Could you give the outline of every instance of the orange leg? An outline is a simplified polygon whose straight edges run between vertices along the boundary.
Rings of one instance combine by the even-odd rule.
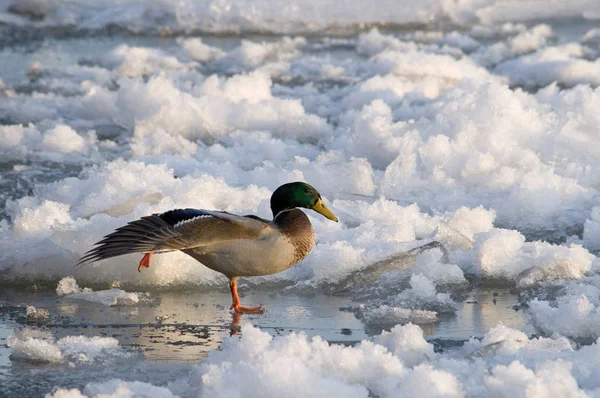
[[[150,261],[153,254],[153,252],[149,252],[145,254],[141,260],[138,267],[138,272],[142,272],[140,271],[144,268],[149,268],[150,264]]]
[[[232,297],[233,302],[230,309],[234,309],[236,313],[257,313],[262,314],[264,311],[264,307],[260,306],[261,307],[242,307],[241,305],[239,296],[237,290],[237,277],[232,277],[234,278],[230,278],[229,286],[231,291]]]

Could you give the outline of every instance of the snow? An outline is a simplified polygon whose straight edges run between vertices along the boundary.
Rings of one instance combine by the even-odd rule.
[[[583,391],[579,390],[577,382],[570,373],[571,367],[569,363],[561,361],[548,362],[542,366],[535,372],[527,368],[517,361],[513,361],[509,366],[499,365],[493,368],[490,375],[485,377],[486,386],[490,394],[500,396],[547,396],[555,394],[567,397],[587,397],[588,395]]]
[[[76,133],[73,129],[68,126],[58,126],[47,132],[42,142],[42,148],[50,151],[66,153],[73,152],[84,153],[86,149],[84,139]]]
[[[368,6],[359,1],[349,1],[342,10],[335,7],[335,2],[328,1],[318,2],[303,0],[290,1],[284,5],[268,0],[253,2],[242,0],[223,2],[192,1],[183,3],[145,2],[104,0],[100,3],[89,0],[48,2],[29,0],[28,1],[3,1],[3,8],[9,9],[17,14],[32,15],[38,19],[16,18],[15,14],[7,14],[6,21],[15,24],[42,28],[68,26],[74,24],[83,29],[102,30],[112,25],[137,33],[168,34],[174,32],[202,31],[213,33],[247,32],[271,32],[275,33],[337,31],[344,27],[367,23],[406,25],[425,24],[441,19],[448,19],[455,24],[468,26],[474,24],[495,25],[510,21],[525,22],[543,19],[550,20],[597,18],[597,7],[593,1],[577,0],[567,5],[560,2],[525,1],[516,3],[508,0],[450,2],[439,0],[422,1],[417,5],[379,0]]]
[[[269,196],[280,184],[300,180],[315,186],[341,222],[335,224],[307,209],[316,234],[316,245],[304,261],[281,274],[245,279],[244,283],[269,290],[272,286],[308,294],[315,290],[347,293],[356,304],[350,309],[365,325],[392,329],[349,348],[299,334],[273,338],[246,324],[241,340],[229,339],[187,376],[167,387],[117,379],[89,384],[81,390],[58,390],[50,396],[212,396],[227,395],[368,396],[595,396],[600,386],[593,376],[599,334],[600,160],[600,63],[597,1],[428,0],[417,4],[385,0],[344,2],[297,0],[288,2],[254,1],[54,0],[0,1],[1,65],[7,65],[0,80],[0,283],[57,284],[58,301],[82,300],[105,307],[151,304],[151,295],[133,290],[188,287],[221,288],[227,279],[179,252],[154,255],[150,268],[137,272],[140,255],[128,255],[74,268],[78,259],[104,236],[133,219],[179,207],[205,208],[270,218]],[[482,338],[440,354],[424,339],[422,330],[459,311],[462,293],[471,291],[481,283],[505,286],[515,291],[539,338],[499,325]],[[62,338],[15,335],[9,340],[13,354],[28,361],[87,363],[119,349],[115,341],[76,336]],[[41,324],[50,318],[43,308],[29,307],[27,319]],[[28,37],[48,37],[43,46],[22,49]],[[578,348],[569,338],[589,345]]]
[[[107,398],[132,397],[132,396],[141,397],[173,398],[178,397],[163,387],[153,386],[147,383],[135,381],[124,381],[117,379],[113,379],[108,381],[100,383],[89,383],[82,392],[76,389],[64,390],[66,389],[60,389],[51,394],[46,394],[46,398],[74,398],[97,397]]]
[[[507,61],[498,65],[495,71],[499,74],[508,76],[512,84],[533,87],[545,86],[553,82],[558,82],[570,86],[581,84],[600,85],[600,80],[597,75],[600,70],[600,62],[583,59],[584,53],[580,44],[570,43],[562,46],[549,47],[529,55],[525,55],[515,59]]]
[[[537,328],[545,333],[558,333],[562,335],[585,340],[595,339],[599,337],[598,328],[600,317],[598,310],[600,306],[599,296],[600,290],[600,283],[596,274],[598,264],[594,263],[594,275],[589,277],[561,284],[558,289],[555,283],[550,283],[543,291],[553,289],[558,291],[553,295],[541,295],[529,302],[532,320]]]
[[[116,289],[112,289],[97,291],[85,291],[69,295],[68,298],[88,301],[98,303],[107,306],[121,306],[136,305],[145,300],[147,301],[149,297],[148,293],[126,292],[120,289]]]
[[[394,319],[400,322],[431,323],[442,313],[456,312],[456,302],[446,290],[469,288],[476,278],[491,280],[521,289],[551,282],[586,279],[594,271],[598,191],[597,106],[600,90],[589,85],[560,89],[569,82],[534,65],[534,78],[548,80],[520,84],[548,85],[533,94],[506,84],[527,76],[510,68],[531,58],[533,65],[562,58],[567,66],[593,62],[583,44],[556,42],[557,32],[548,22],[532,26],[518,24],[486,25],[479,24],[468,31],[394,35],[371,29],[343,42],[346,59],[320,54],[339,44],[297,36],[263,39],[243,38],[225,47],[212,38],[182,37],[163,48],[119,43],[64,69],[32,62],[31,84],[50,90],[36,95],[10,94],[0,107],[16,124],[1,126],[0,150],[16,162],[56,161],[82,165],[82,173],[35,186],[31,193],[17,195],[7,203],[8,228],[2,230],[0,267],[8,279],[58,280],[71,275],[81,282],[112,285],[114,281],[147,287],[218,286],[225,278],[179,252],[156,255],[150,268],[137,274],[138,255],[125,256],[73,269],[74,262],[103,236],[135,218],[179,207],[207,208],[270,218],[269,198],[272,191],[285,181],[304,180],[317,187],[341,222],[336,225],[309,211],[318,241],[306,260],[284,273],[248,280],[255,284],[283,283],[302,289],[341,288],[364,276],[360,291],[372,298],[360,300],[355,311],[366,323]],[[80,292],[64,281],[68,298],[92,301],[105,305],[138,305],[144,296],[119,289]],[[377,264],[392,263],[412,249],[435,240],[445,247],[414,254],[411,264],[379,270]],[[107,138],[96,125],[117,125]],[[591,70],[582,74],[590,84],[597,74]]]
[[[587,219],[584,224],[583,241],[585,247],[591,250],[598,251],[600,250],[600,207],[593,207],[591,213],[591,218]]]
[[[78,293],[82,291],[74,277],[68,276],[60,280],[56,289],[56,293],[60,296],[64,296],[73,294]]]
[[[402,357],[404,364],[410,367],[413,367],[423,362],[434,358],[433,346],[426,341],[423,336],[423,332],[421,328],[410,323],[404,326],[396,326],[389,332],[385,331],[374,339],[374,342],[387,348],[392,353],[398,356]]]
[[[105,290],[95,291],[89,288],[81,289],[74,277],[69,276],[60,280],[56,289],[57,294],[67,299],[83,300],[100,304],[107,306],[128,306],[137,305],[143,303],[151,303],[150,293],[134,292],[127,292],[121,289],[113,288]]]
[[[98,394],[113,394],[118,389],[150,393],[157,396],[186,395],[208,396],[235,395],[275,397],[284,394],[294,396],[366,397],[372,395],[383,397],[414,396],[437,397],[496,396],[544,397],[558,393],[562,396],[583,397],[593,395],[599,386],[591,371],[597,360],[598,343],[577,350],[563,337],[529,338],[523,333],[500,324],[491,329],[481,341],[474,339],[447,353],[435,353],[432,345],[424,340],[421,328],[411,324],[395,327],[389,332],[384,332],[370,341],[365,340],[351,347],[327,343],[319,337],[307,338],[303,333],[274,337],[246,323],[242,328],[242,338],[234,337],[225,340],[221,350],[214,351],[188,375],[170,384],[167,389],[146,383],[115,380],[89,384],[82,390],[57,390],[52,397],[81,393],[88,397]]]
[[[32,322],[40,324],[47,322],[49,318],[49,311],[41,308],[37,308],[33,306],[27,306],[26,309],[27,322]]]
[[[213,61],[217,59],[222,58],[225,54],[223,51],[216,47],[213,47],[204,43],[201,38],[190,38],[188,39],[183,39],[178,42],[185,51],[188,56],[197,61],[202,62],[206,62]]]
[[[415,323],[416,324],[424,324],[435,323],[438,319],[438,314],[434,311],[415,309],[384,305],[376,307],[372,306],[367,307],[362,303],[355,311],[355,315],[367,325],[387,326],[391,325]]]
[[[25,330],[22,337],[18,334],[9,336],[8,340],[8,344],[12,351],[12,355],[25,360],[54,363],[64,363],[87,364],[99,361],[103,362],[118,358],[122,359],[130,355],[121,349],[116,339],[105,337],[67,336],[55,341],[51,338],[47,339],[38,338],[38,337],[27,336],[27,330]]]
[[[54,127],[40,131],[33,123],[27,126],[19,125],[0,126],[0,152],[5,158],[17,160],[31,158],[74,163],[83,161],[87,157],[91,156],[95,157],[98,150],[97,137],[93,131],[88,131],[81,135],[68,125],[58,124]]]
[[[494,278],[504,278],[516,281],[518,286],[523,287],[543,281],[578,279],[582,278],[591,269],[596,257],[579,245],[573,244],[569,246],[563,245],[554,245],[544,242],[525,242],[524,236],[513,230],[494,229],[477,236],[473,251],[476,272],[485,277]]]

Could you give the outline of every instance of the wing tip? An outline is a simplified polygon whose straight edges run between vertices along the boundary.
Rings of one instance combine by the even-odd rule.
[[[92,263],[98,260],[99,259],[95,258],[98,254],[94,252],[92,250],[87,252],[84,255],[78,259],[75,265],[75,267],[80,267],[84,265]]]

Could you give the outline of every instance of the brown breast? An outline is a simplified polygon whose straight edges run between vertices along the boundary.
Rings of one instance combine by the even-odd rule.
[[[300,261],[308,255],[314,244],[314,231],[309,219],[304,212],[298,209],[293,209],[280,212],[275,218],[274,223],[277,227],[279,231],[291,241],[295,248],[296,263]]]

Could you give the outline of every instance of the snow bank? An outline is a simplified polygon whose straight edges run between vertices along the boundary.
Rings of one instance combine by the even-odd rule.
[[[0,142],[7,153],[23,160],[23,152],[37,154],[52,153],[57,160],[79,159],[99,151],[140,161],[174,168],[177,175],[186,175],[197,169],[225,179],[229,186],[247,187],[252,184],[273,189],[276,184],[303,177],[326,191],[344,194],[381,194],[408,204],[416,201],[421,208],[449,211],[481,205],[496,212],[498,224],[527,234],[540,230],[558,240],[587,220],[597,197],[598,175],[597,118],[598,89],[581,86],[562,91],[554,83],[534,95],[508,88],[495,73],[507,62],[518,62],[523,58],[509,59],[490,72],[465,54],[449,53],[438,45],[418,43],[371,30],[359,36],[353,47],[363,57],[354,65],[313,56],[307,39],[297,38],[261,43],[247,41],[208,62],[217,70],[224,65],[234,68],[229,76],[193,71],[177,49],[162,50],[140,47],[119,47],[110,51],[101,69],[115,77],[118,87],[106,82],[102,74],[88,74],[83,98],[58,95],[10,96],[0,107],[12,120],[37,123],[34,127],[6,126]],[[584,58],[581,45],[546,46],[554,33],[546,24],[530,28],[506,29],[511,53],[502,57],[542,57],[558,51]],[[117,149],[116,139],[95,143],[93,136],[72,135],[83,126],[114,122],[120,129],[126,148]],[[345,87],[325,90],[311,84],[287,86],[274,81],[328,81],[328,67],[340,68]],[[69,118],[70,125],[45,126],[43,119]],[[150,68],[138,73],[122,69],[129,61]],[[539,84],[568,82],[554,75]],[[544,75],[536,65],[533,69],[536,78]],[[59,71],[48,69],[47,73],[51,76]],[[279,72],[270,74],[276,64]]]
[[[90,180],[68,179],[45,188],[42,195],[52,199],[40,202],[35,198],[24,198],[15,203],[14,232],[19,234],[20,240],[5,242],[17,251],[3,253],[3,264],[15,275],[35,277],[43,276],[50,277],[73,275],[78,279],[109,283],[116,281],[157,285],[162,286],[175,283],[211,284],[221,279],[217,274],[203,267],[194,260],[180,253],[162,254],[156,257],[151,267],[141,274],[136,272],[139,258],[134,255],[108,260],[94,266],[72,267],[73,262],[104,235],[134,217],[167,210],[174,207],[194,207],[226,210],[241,213],[257,213],[263,217],[269,218],[268,202],[271,191],[254,186],[242,189],[229,186],[223,181],[204,174],[197,177],[174,178],[174,171],[163,166],[146,165],[136,162],[117,161],[99,170],[95,178]],[[380,199],[371,204],[360,201],[333,201],[332,209],[349,215],[348,222],[359,222],[352,227],[331,223],[315,214],[308,213],[313,220],[319,240],[309,258],[298,266],[282,274],[271,277],[290,281],[310,280],[315,284],[338,282],[353,272],[417,246],[415,239],[427,238],[435,232],[438,224],[448,221],[453,217],[432,217],[422,212],[414,205],[403,207],[392,201]],[[463,281],[457,267],[440,265],[439,259],[431,258],[421,265],[423,272],[434,280],[459,283]],[[464,222],[455,226],[469,235],[479,227]],[[23,262],[34,263],[46,259],[45,267],[17,266]],[[442,239],[446,234],[438,230],[437,236]],[[478,224],[477,216],[471,222]]]
[[[431,120],[425,119],[405,126],[402,149],[398,157],[387,166],[382,184],[382,191],[389,197],[418,201],[420,205],[436,208],[453,208],[452,203],[472,204],[481,203],[497,212],[497,222],[524,230],[543,229],[566,220],[560,214],[568,203],[578,203],[590,210],[590,200],[597,192],[578,175],[577,179],[567,169],[571,167],[577,168],[577,160],[563,166],[549,166],[550,158],[558,153],[572,153],[577,143],[561,138],[567,121],[560,118],[544,116],[549,108],[523,92],[513,91],[494,83],[473,86],[469,84],[448,90],[432,107]],[[548,145],[548,131],[565,146],[560,149],[554,144]],[[578,214],[571,212],[569,217],[578,217],[577,223],[582,223],[588,210]],[[553,92],[547,100],[556,100],[568,94]]]
[[[334,224],[307,210],[318,237],[313,251],[303,262],[282,274],[248,279],[247,283],[350,292],[359,301],[354,311],[368,323],[397,322],[426,323],[457,309],[451,293],[483,278],[521,289],[543,289],[550,283],[559,288],[578,282],[589,285],[598,265],[600,161],[598,138],[600,96],[596,28],[584,26],[568,32],[556,21],[563,18],[592,19],[598,14],[594,2],[578,1],[566,5],[536,1],[429,1],[403,8],[384,0],[367,5],[352,0],[341,10],[330,2],[223,2],[89,1],[6,1],[0,3],[0,21],[12,29],[68,36],[81,30],[93,33],[123,29],[137,34],[125,43],[95,42],[73,53],[51,40],[45,51],[56,53],[55,60],[40,57],[23,60],[25,74],[0,82],[0,139],[2,203],[0,226],[0,269],[3,281],[57,281],[67,276],[112,287],[115,281],[146,286],[221,285],[226,279],[179,252],[154,256],[151,267],[137,274],[138,255],[128,255],[74,269],[75,261],[105,235],[135,218],[180,207],[215,209],[270,218],[269,196],[282,183],[303,179],[318,188],[341,222]],[[587,290],[580,294],[542,295],[532,308],[540,331],[553,331],[546,319],[595,312],[596,298]],[[108,305],[140,303],[145,297],[120,290],[82,291],[72,279],[63,279],[57,293]],[[566,334],[587,336],[593,325],[575,320]],[[223,34],[198,37],[198,29],[219,33],[240,32],[244,38]],[[247,36],[249,32],[284,32],[290,36]],[[413,22],[423,24],[423,30],[396,28]],[[418,246],[441,242],[420,252]],[[436,23],[441,18],[460,26]],[[179,37],[158,39],[153,34]]]
[[[521,332],[499,324],[488,332],[481,341],[473,339],[461,347],[442,353],[435,353],[432,346],[423,339],[422,330],[417,326],[409,325],[395,327],[370,341],[363,341],[352,347],[330,344],[317,337],[309,339],[304,335],[293,333],[284,337],[273,337],[249,325],[242,325],[242,339],[236,337],[225,340],[221,350],[210,352],[208,357],[187,376],[168,384],[168,390],[145,383],[113,380],[102,383],[90,383],[82,390],[59,390],[51,397],[60,397],[67,393],[91,397],[97,394],[114,394],[116,390],[146,392],[161,396],[181,395],[207,396],[236,395],[275,397],[281,395],[327,397],[406,397],[413,396],[436,397],[495,396],[545,396],[557,393],[562,396],[583,397],[593,395],[599,386],[592,370],[597,365],[598,342],[576,350],[565,337],[541,338],[529,338]],[[235,377],[236,383],[228,382]]]

